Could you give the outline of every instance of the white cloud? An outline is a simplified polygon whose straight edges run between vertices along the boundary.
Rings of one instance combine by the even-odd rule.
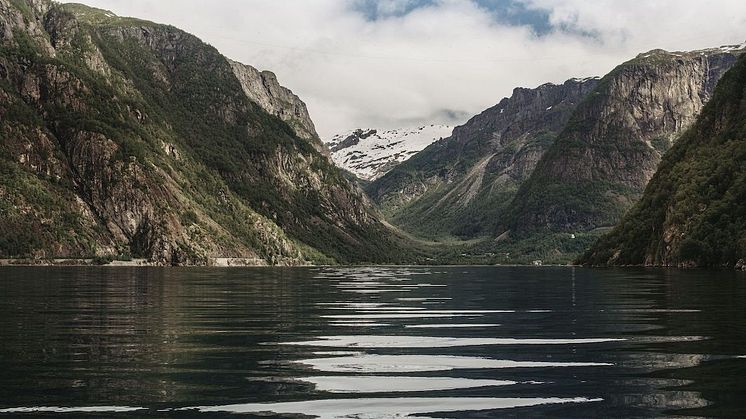
[[[746,1],[663,0],[640,2],[618,0],[523,0],[529,7],[548,9],[551,22],[562,29],[540,37],[529,28],[498,23],[489,12],[467,0],[443,0],[400,16],[412,0],[381,0],[377,4],[378,21],[369,21],[347,0],[110,0],[82,0],[89,5],[105,8],[125,16],[136,16],[181,27],[220,49],[228,57],[277,73],[280,80],[306,101],[322,137],[357,127],[391,128],[419,123],[447,122],[447,111],[472,115],[494,104],[518,86],[532,87],[548,81],[561,82],[568,78],[604,74],[623,61],[652,48],[692,49],[746,41]]]

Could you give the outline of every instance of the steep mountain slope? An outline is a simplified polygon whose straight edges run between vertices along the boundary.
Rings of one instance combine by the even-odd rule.
[[[598,79],[570,80],[561,85],[546,84],[534,89],[516,88],[512,96],[471,119],[465,125],[455,128],[452,136],[435,143],[371,184],[366,189],[371,197],[378,202],[395,223],[412,232],[432,237],[451,236],[471,237],[492,233],[503,209],[513,196],[518,187],[532,172],[536,163],[566,123],[574,109],[595,86]]]
[[[360,129],[333,137],[327,144],[331,151],[334,162],[340,167],[351,172],[361,179],[369,181],[379,178],[395,167],[434,142],[451,135],[454,127],[442,125],[430,125],[415,128],[390,130]]]
[[[275,74],[269,71],[260,71],[251,66],[230,60],[230,64],[236,77],[237,77],[246,96],[270,114],[280,118],[288,124],[299,138],[310,141],[321,153],[328,154],[328,149],[322,145],[305,103],[290,90],[280,85]]]
[[[322,147],[302,102],[268,75],[230,61],[197,38],[175,28],[135,19],[117,17],[108,12],[72,4],[61,5],[45,0],[0,0],[0,237],[0,257],[67,257],[102,256],[145,257],[164,264],[204,264],[226,257],[243,258],[254,264],[293,264],[313,262],[400,261],[408,256],[398,240],[367,206],[364,196],[320,151]]]
[[[709,99],[721,75],[731,67],[742,52],[743,47],[725,47],[718,49],[681,53],[672,53],[660,50],[651,51],[623,64],[603,78],[592,94],[579,106],[557,140],[542,158],[529,180],[525,182],[508,210],[509,220],[503,227],[516,237],[553,232],[574,233],[612,225],[636,202],[655,171],[663,155],[671,146],[675,138],[691,125]]]
[[[692,128],[687,131],[667,154],[640,201],[612,232],[600,240],[582,259],[582,263],[623,265],[705,266],[743,266],[746,258],[746,161],[746,58],[741,57],[735,67],[727,73],[719,84],[714,96]]]

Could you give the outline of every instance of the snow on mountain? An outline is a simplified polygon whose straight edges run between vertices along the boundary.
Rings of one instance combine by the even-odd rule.
[[[332,157],[336,165],[353,173],[360,178],[367,180],[374,180],[382,176],[399,164],[405,161],[434,142],[450,136],[453,130],[453,126],[437,125],[431,125],[414,128],[388,130],[364,129],[359,129],[343,134],[337,135],[327,142],[332,153]]]

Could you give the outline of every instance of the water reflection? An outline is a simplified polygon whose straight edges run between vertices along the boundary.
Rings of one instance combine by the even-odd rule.
[[[566,368],[611,366],[611,363],[585,362],[552,362],[503,360],[486,358],[442,355],[382,355],[362,353],[352,356],[329,357],[297,360],[295,363],[309,366],[315,370],[326,372],[349,373],[383,373],[387,374],[398,373],[447,371],[462,369],[497,369],[520,368]]]
[[[318,391],[338,393],[378,393],[401,392],[414,392],[435,391],[512,385],[519,384],[514,381],[441,377],[414,377],[392,376],[372,376],[359,375],[355,376],[319,376],[302,378],[298,380],[313,384]]]
[[[623,341],[623,338],[540,338],[392,335],[372,333],[376,327],[397,325],[394,323],[376,323],[376,321],[427,320],[427,324],[398,324],[404,329],[438,329],[445,333],[466,329],[482,329],[500,326],[496,323],[474,323],[475,319],[492,316],[548,314],[553,312],[547,309],[443,309],[431,307],[451,301],[452,297],[406,297],[386,298],[381,294],[405,290],[429,289],[427,293],[448,291],[446,283],[418,282],[414,272],[366,269],[364,276],[358,271],[348,271],[347,277],[331,285],[346,293],[367,295],[370,300],[340,301],[322,303],[317,305],[335,313],[319,315],[333,326],[344,326],[370,330],[371,334],[329,335],[301,341],[286,341],[283,345],[340,348],[432,350],[462,347],[557,345],[595,345]],[[588,362],[529,360],[522,361],[436,354],[383,354],[362,352],[352,355],[330,356],[297,360],[294,364],[310,367],[314,371],[349,375],[304,377],[297,379],[313,384],[317,391],[354,394],[443,392],[449,390],[466,391],[472,389],[516,386],[519,381],[457,377],[424,377],[411,374],[468,370],[489,370],[610,367],[614,364],[603,362]],[[400,417],[423,413],[490,410],[524,406],[599,400],[585,397],[563,398],[455,398],[443,396],[439,398],[418,399],[414,398],[337,400],[298,402],[275,404],[246,404],[216,407],[222,411],[241,412],[271,411],[278,414],[303,412],[321,417],[380,417],[394,413]],[[467,318],[470,322],[453,323],[455,318]],[[450,323],[438,323],[437,319],[448,319]],[[323,278],[340,277],[324,273]],[[365,374],[399,374],[395,375],[369,375]],[[542,381],[530,381],[536,386]],[[200,411],[213,411],[206,407]]]
[[[444,323],[442,324],[430,324],[408,325],[404,325],[405,328],[420,329],[443,329],[466,328],[484,328],[499,327],[501,324],[487,323],[462,323],[458,324],[454,323]]]
[[[734,274],[662,271],[494,268],[207,269],[42,269],[0,269],[0,411],[0,415],[38,414],[128,416],[170,416],[251,413],[280,416],[299,414],[330,418],[411,416],[450,417],[538,416],[561,417],[655,417],[677,415],[746,417],[741,396],[746,389],[746,321],[741,304],[746,296],[746,278]]]
[[[330,326],[343,327],[382,327],[391,326],[391,324],[385,323],[381,323],[361,321],[334,321],[329,323]]]
[[[544,339],[492,338],[439,337],[423,336],[351,335],[342,336],[324,336],[317,340],[293,342],[287,342],[288,345],[297,345],[323,347],[351,347],[374,348],[441,348],[471,346],[510,345],[578,345],[603,343],[623,341],[625,339],[603,338],[550,339]]]
[[[208,406],[189,409],[203,412],[254,413],[272,413],[284,415],[296,415],[301,414],[322,419],[387,418],[407,418],[420,417],[425,414],[503,409],[556,404],[597,402],[601,399],[570,398],[566,399],[557,398],[466,398],[443,397],[439,398],[378,398],[318,400],[297,402],[277,403],[240,404],[220,406]]]

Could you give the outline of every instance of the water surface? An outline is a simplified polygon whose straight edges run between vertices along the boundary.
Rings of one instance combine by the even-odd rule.
[[[663,270],[591,270],[575,268],[434,268],[184,269],[126,268],[2,268],[0,277],[0,416],[124,417],[284,417],[355,418],[616,417],[713,416],[746,417],[746,276],[737,273]]]

